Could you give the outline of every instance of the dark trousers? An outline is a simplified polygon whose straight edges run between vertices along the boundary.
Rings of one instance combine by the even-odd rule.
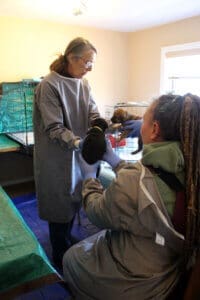
[[[68,223],[58,223],[50,222],[48,223],[49,227],[49,235],[52,248],[52,257],[54,262],[57,266],[61,268],[62,266],[62,259],[64,254],[71,245],[72,245],[71,240],[71,231],[73,224],[74,218]]]

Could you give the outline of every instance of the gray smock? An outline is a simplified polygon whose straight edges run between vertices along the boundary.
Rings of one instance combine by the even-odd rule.
[[[37,87],[35,93],[33,120],[34,126],[34,173],[39,210],[39,214],[41,218],[50,222],[58,222],[62,223],[69,222],[73,217],[80,205],[81,199],[82,178],[79,166],[78,156],[78,152],[75,147],[75,141],[85,136],[92,120],[99,117],[98,109],[92,97],[90,88],[86,79],[80,79],[64,77],[53,71],[43,79]]]

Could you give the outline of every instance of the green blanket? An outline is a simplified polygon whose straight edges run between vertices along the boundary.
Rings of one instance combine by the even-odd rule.
[[[18,287],[27,283],[34,282],[34,280],[38,281],[38,279],[48,277],[49,274],[52,278],[53,273],[60,279],[54,269],[49,262],[44,252],[36,238],[32,232],[28,227],[20,214],[8,196],[0,186],[0,299],[2,292]]]

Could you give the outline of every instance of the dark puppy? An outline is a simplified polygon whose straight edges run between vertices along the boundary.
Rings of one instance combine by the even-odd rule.
[[[136,115],[130,114],[125,110],[121,108],[119,108],[115,110],[111,119],[111,122],[115,124],[116,123],[121,123],[123,125],[124,122],[130,120],[138,120],[142,118]],[[135,154],[141,151],[143,147],[142,139],[140,135],[138,138],[138,149],[135,151],[131,152],[131,154]],[[123,139],[124,138],[126,138],[129,132],[129,130],[125,130],[120,134],[119,139],[119,141]]]
[[[108,125],[105,119],[101,118],[97,118],[91,123],[91,127],[87,133],[87,134],[83,142],[82,151],[82,155],[85,161],[89,164],[93,164],[102,159],[103,154],[106,152],[106,148],[105,131],[108,127]]]
[[[141,119],[141,117],[137,115],[131,114],[130,114],[125,110],[121,108],[119,108],[115,110],[111,119],[112,123],[122,123],[128,120],[136,120]]]

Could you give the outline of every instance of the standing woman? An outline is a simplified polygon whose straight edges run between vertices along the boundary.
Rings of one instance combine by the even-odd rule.
[[[71,41],[65,50],[64,55],[60,55],[50,66],[50,72],[41,82],[38,86],[35,93],[34,110],[33,120],[35,145],[34,150],[34,172],[39,211],[40,218],[48,221],[53,260],[58,267],[61,267],[63,254],[71,245],[71,230],[75,214],[79,208],[81,199],[81,187],[82,178],[79,166],[78,152],[81,140],[86,134],[92,120],[99,117],[99,112],[91,93],[90,87],[87,82],[83,77],[89,71],[91,71],[95,60],[97,51],[91,43],[83,38],[79,37]]]

